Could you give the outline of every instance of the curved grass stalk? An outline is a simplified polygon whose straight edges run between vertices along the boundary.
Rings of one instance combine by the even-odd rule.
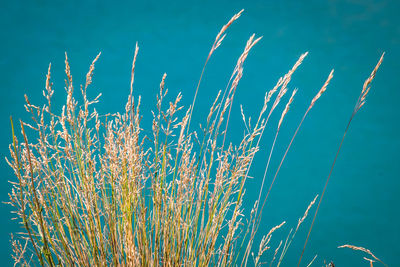
[[[196,89],[192,105],[191,104],[191,109],[189,117],[187,129],[187,133],[189,133],[190,124],[192,116],[192,114],[195,104],[197,95],[203,76],[206,67],[208,62],[212,55],[215,51],[221,44],[226,35],[225,32],[231,25],[234,21],[235,21],[240,17],[244,10],[245,9],[242,9],[229,20],[228,23],[223,26],[220,31],[217,35],[215,40],[208,55],[204,65],[203,66],[202,70]]]
[[[322,201],[334,167],[342,146],[346,135],[352,121],[354,117],[360,109],[365,103],[366,97],[370,89],[369,85],[375,77],[376,73],[380,66],[382,62],[384,57],[384,53],[383,53],[374,69],[371,74],[364,83],[363,88],[359,96],[356,104],[354,108],[351,116],[346,127],[340,143],[333,162],[328,176],[325,183],[321,196],[319,201],[310,227],[298,262],[298,267],[299,267],[309,239],[317,215]]]

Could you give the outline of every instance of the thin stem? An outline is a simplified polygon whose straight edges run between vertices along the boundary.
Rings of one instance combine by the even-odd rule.
[[[262,182],[261,187],[259,192],[259,196],[257,202],[255,213],[255,217],[257,214],[261,197],[263,190],[263,188],[267,173],[272,155],[275,145],[279,132],[280,128],[278,128],[275,135],[273,143],[271,148],[266,166],[264,173]],[[258,219],[255,218],[254,221],[251,233],[251,236],[249,244],[247,248],[246,257],[245,263],[247,264],[249,254],[250,254],[251,247],[252,245],[252,241],[254,237],[257,230],[256,229],[256,220],[257,222],[260,218],[259,216]]]
[[[352,120],[355,114],[354,111],[348,123],[338,149],[332,165],[327,179],[319,201],[310,227],[307,236],[302,252],[297,265],[299,267],[307,244],[312,230],[313,226],[323,198],[328,184],[334,167],[340,151],[346,135]]]
[[[311,107],[309,107],[305,113],[294,134],[284,154],[278,167],[274,177],[269,188],[266,196],[263,203],[259,216],[261,216],[262,212],[262,211],[270,193],[275,181],[278,174],[283,163],[290,148],[301,126]]]

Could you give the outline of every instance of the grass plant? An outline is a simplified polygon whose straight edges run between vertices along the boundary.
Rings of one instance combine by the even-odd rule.
[[[32,118],[30,123],[19,121],[20,134],[17,133],[17,123],[10,118],[12,129],[12,142],[10,146],[10,157],[6,159],[14,171],[16,179],[11,182],[10,204],[14,207],[15,216],[23,229],[12,242],[15,265],[66,266],[231,266],[262,265],[265,252],[270,250],[272,234],[284,226],[284,222],[272,228],[261,240],[257,247],[254,243],[261,221],[262,211],[286,156],[304,120],[326,89],[333,76],[333,70],[312,100],[288,145],[262,202],[269,165],[277,138],[297,91],[293,90],[284,107],[277,125],[271,125],[270,118],[284,99],[293,74],[308,54],[302,54],[289,71],[279,79],[274,87],[266,93],[254,125],[242,112],[246,132],[238,144],[229,143],[226,139],[233,100],[244,70],[244,64],[252,48],[262,39],[251,35],[238,59],[225,90],[218,92],[205,119],[204,127],[199,130],[191,130],[191,120],[202,78],[210,58],[223,42],[227,29],[242,15],[240,10],[218,33],[205,62],[191,106],[184,108],[181,104],[181,93],[169,102],[166,86],[166,74],[162,75],[153,116],[151,131],[144,131],[141,126],[140,97],[134,97],[135,65],[139,47],[135,48],[128,99],[123,113],[99,114],[94,107],[101,95],[89,100],[87,94],[100,53],[93,61],[86,76],[86,83],[78,88],[82,101],[78,102],[67,53],[65,57],[66,101],[61,110],[57,110],[52,106],[53,86],[51,80],[51,63],[49,66],[43,93],[47,103],[40,105],[33,105],[26,96],[25,108]],[[258,198],[251,211],[245,210],[243,203],[250,168],[267,126],[276,132],[268,158]],[[274,250],[272,258],[268,260],[268,266],[280,266],[298,230],[316,201],[315,196],[296,226]],[[363,89],[352,118],[363,104],[379,63]],[[314,216],[314,221],[325,191],[326,185]]]

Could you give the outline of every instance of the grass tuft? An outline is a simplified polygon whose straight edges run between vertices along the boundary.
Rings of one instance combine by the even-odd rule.
[[[308,53],[302,54],[292,67],[264,97],[254,126],[241,109],[246,131],[238,144],[228,143],[226,139],[233,100],[244,71],[244,64],[252,48],[262,39],[253,34],[246,43],[224,91],[218,93],[210,108],[203,128],[197,131],[190,128],[195,102],[208,61],[217,48],[221,46],[228,29],[242,14],[243,10],[231,18],[220,30],[207,57],[196,88],[192,105],[187,108],[182,107],[180,93],[170,101],[166,87],[166,73],[161,80],[150,131],[144,131],[141,126],[141,98],[134,96],[135,65],[139,47],[136,43],[131,73],[130,91],[123,113],[99,114],[94,107],[101,95],[89,100],[86,93],[90,85],[100,53],[95,58],[89,68],[84,85],[80,85],[81,104],[78,102],[67,54],[65,54],[66,100],[60,111],[51,106],[53,93],[50,63],[43,93],[46,103],[38,106],[31,104],[27,95],[25,108],[32,118],[30,123],[20,121],[20,135],[11,117],[12,137],[10,156],[6,161],[14,171],[15,177],[9,197],[16,219],[24,230],[12,240],[14,265],[77,266],[247,266],[251,257],[255,266],[260,266],[270,250],[269,266],[280,266],[298,230],[316,201],[317,197],[310,203],[294,230],[272,250],[270,241],[274,232],[284,227],[285,221],[266,232],[256,249],[254,244],[260,225],[264,206],[286,156],[305,118],[326,89],[333,76],[333,70],[306,110],[276,170],[261,207],[260,206],[270,162],[279,132],[293,102],[297,90],[293,90],[281,114],[278,125],[270,125],[269,120],[285,97],[292,75],[300,66]],[[243,204],[249,171],[267,125],[276,133],[262,180],[258,199],[251,211],[245,210]],[[364,86],[352,117],[362,106],[381,60]],[[325,188],[319,200],[319,206],[324,194]],[[373,254],[363,250],[380,262]]]

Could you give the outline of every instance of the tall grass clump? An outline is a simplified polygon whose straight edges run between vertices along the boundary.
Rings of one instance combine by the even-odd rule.
[[[303,54],[271,90],[267,91],[256,119],[252,121],[242,113],[246,132],[238,144],[228,143],[226,139],[233,100],[243,73],[244,63],[250,51],[261,39],[251,35],[238,59],[225,89],[218,92],[200,129],[196,131],[190,128],[197,95],[206,66],[211,56],[221,44],[229,27],[241,15],[241,11],[222,27],[211,48],[196,88],[192,105],[186,108],[182,106],[180,93],[171,101],[167,101],[166,74],[162,75],[150,132],[141,128],[140,97],[134,97],[134,84],[135,64],[139,49],[136,45],[132,66],[130,92],[123,113],[99,114],[94,107],[100,98],[88,99],[87,94],[99,55],[93,61],[86,76],[86,83],[78,88],[82,101],[78,103],[67,54],[65,55],[66,101],[60,111],[52,106],[53,87],[50,64],[43,93],[47,103],[40,105],[33,105],[26,96],[25,108],[32,118],[31,122],[15,121],[11,118],[12,140],[8,162],[15,174],[9,199],[15,215],[23,230],[12,243],[15,265],[66,266],[232,266],[261,265],[264,253],[270,249],[270,242],[273,232],[284,226],[285,221],[274,227],[263,236],[259,244],[253,244],[260,225],[263,208],[284,160],[303,121],[327,87],[333,76],[332,70],[306,110],[271,181],[266,196],[262,199],[270,162],[279,132],[296,94],[295,88],[284,105],[277,125],[269,125],[270,118],[289,90],[288,85],[293,74],[308,54]],[[251,211],[243,209],[245,186],[254,157],[259,148],[260,141],[267,126],[276,132],[269,154],[258,198]],[[290,230],[286,240],[275,248],[269,263],[280,266],[296,233],[316,201],[315,197],[294,229]],[[359,99],[358,109],[362,106],[369,89],[368,83]]]

